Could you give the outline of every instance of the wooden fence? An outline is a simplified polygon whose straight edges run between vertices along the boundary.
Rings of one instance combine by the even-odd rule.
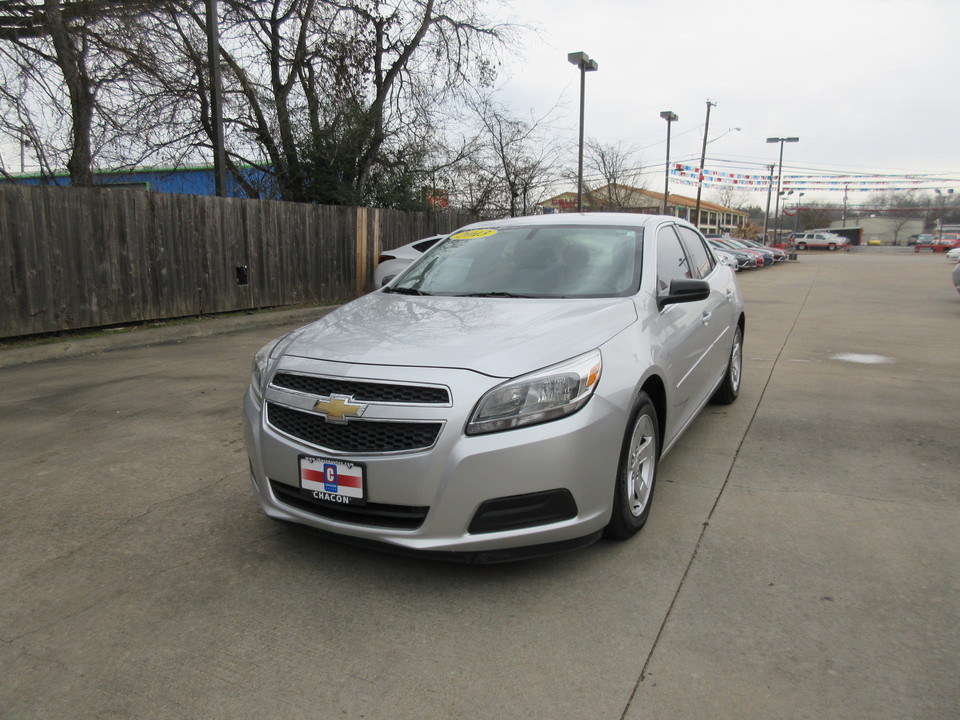
[[[279,306],[347,300],[367,291],[378,254],[421,237],[450,231],[476,219],[458,212],[414,212],[155,193],[125,189],[35,187],[0,184],[0,338]]]

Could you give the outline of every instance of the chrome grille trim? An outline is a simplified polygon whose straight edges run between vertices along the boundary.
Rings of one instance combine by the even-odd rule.
[[[275,374],[270,384],[275,387],[315,396],[329,397],[333,394],[351,396],[355,402],[388,404],[449,406],[451,402],[449,389],[445,387],[404,383],[391,383],[305,374],[282,370]]]

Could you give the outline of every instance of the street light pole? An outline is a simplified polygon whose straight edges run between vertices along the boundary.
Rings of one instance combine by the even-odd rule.
[[[778,196],[783,196],[783,205],[782,212],[777,214],[775,235],[779,239],[783,219],[782,215],[787,213],[787,198],[795,192],[791,190],[789,191],[781,191]]]
[[[580,100],[579,133],[578,166],[577,207],[577,212],[582,212],[583,166],[584,134],[585,79],[586,72],[598,70],[598,63],[583,52],[568,53],[568,61],[580,69]]]
[[[766,205],[764,217],[763,239],[764,245],[769,245],[768,231],[769,217],[769,209],[773,182],[774,170],[775,166],[771,164],[768,166],[770,175],[768,182],[768,187]]]
[[[706,102],[706,116],[701,157],[698,175],[697,194],[696,198],[695,213],[693,223],[699,230],[700,227],[700,209],[702,188],[704,179],[704,170],[706,149],[710,118],[710,111],[712,107],[717,105],[708,99]]]
[[[666,153],[665,168],[665,178],[664,195],[662,213],[666,216],[668,208],[669,186],[670,158],[671,123],[678,120],[678,115],[671,111],[662,111],[659,116],[667,121]]]
[[[794,234],[796,234],[799,230],[799,215],[801,207],[801,199],[805,193],[801,192],[798,195],[795,223]]]
[[[767,143],[780,143],[780,149],[777,176],[777,195],[775,213],[777,220],[777,230],[779,235],[779,203],[781,186],[784,143],[788,142],[792,143],[800,141],[798,137],[771,137],[766,140]],[[778,236],[775,240],[779,240]]]

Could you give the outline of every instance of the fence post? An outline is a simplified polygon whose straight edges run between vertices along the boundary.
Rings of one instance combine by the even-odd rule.
[[[356,283],[355,294],[358,296],[364,294],[367,281],[367,248],[368,230],[367,217],[368,215],[367,208],[362,207],[358,207],[356,221]]]
[[[373,234],[372,257],[374,270],[380,254],[381,214],[381,211],[379,208],[373,209]]]

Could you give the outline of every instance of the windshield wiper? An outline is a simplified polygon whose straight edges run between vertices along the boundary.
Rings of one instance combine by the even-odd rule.
[[[398,287],[387,287],[382,291],[391,293],[420,296],[430,296],[432,293],[422,291],[416,288]]]
[[[492,291],[490,292],[480,292],[457,295],[457,297],[472,297],[485,298],[489,297],[494,298],[535,298],[539,296],[525,294],[521,294],[502,291]]]

